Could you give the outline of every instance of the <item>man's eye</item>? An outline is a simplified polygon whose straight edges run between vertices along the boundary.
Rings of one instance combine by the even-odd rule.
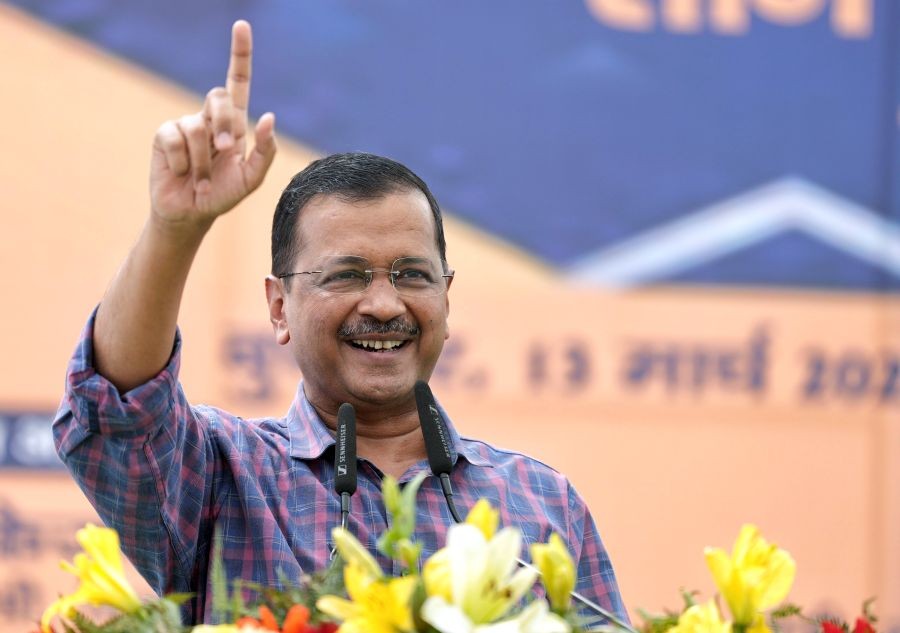
[[[422,282],[432,282],[432,275],[426,270],[409,268],[398,270],[395,277],[399,281]]]
[[[352,269],[345,269],[332,272],[326,275],[323,281],[324,284],[334,283],[355,282],[360,280],[365,281],[366,276],[364,271]]]

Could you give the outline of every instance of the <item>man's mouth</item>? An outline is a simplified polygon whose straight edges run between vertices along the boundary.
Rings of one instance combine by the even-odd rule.
[[[336,334],[352,347],[372,353],[391,353],[399,350],[419,335],[419,329],[417,325],[402,318],[398,317],[386,322],[381,322],[371,318],[364,318],[353,324],[344,324]],[[391,336],[398,336],[394,339],[387,338]]]
[[[386,352],[399,349],[409,341],[405,340],[366,340],[352,339],[348,341],[351,346],[371,352]]]

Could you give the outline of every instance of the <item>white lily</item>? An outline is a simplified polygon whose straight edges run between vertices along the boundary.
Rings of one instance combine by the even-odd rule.
[[[545,600],[537,600],[533,602],[514,618],[494,623],[480,624],[473,623],[459,607],[448,603],[441,596],[434,596],[427,599],[422,608],[421,613],[422,618],[442,633],[571,633],[571,627],[565,620],[550,611]]]
[[[427,596],[441,599],[443,603],[458,608],[467,621],[476,625],[492,623],[503,617],[532,587],[539,573],[533,568],[518,569],[517,559],[521,548],[521,536],[517,529],[507,528],[500,530],[488,541],[480,528],[470,524],[459,524],[451,527],[448,533],[447,546],[435,554],[424,566],[423,575]],[[466,631],[470,629],[452,629]]]

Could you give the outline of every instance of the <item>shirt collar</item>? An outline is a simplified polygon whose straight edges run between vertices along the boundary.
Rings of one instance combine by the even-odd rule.
[[[302,382],[301,382],[286,418],[290,440],[290,454],[292,458],[307,460],[317,459],[322,456],[326,449],[335,443],[335,439],[305,395]],[[451,439],[451,461],[455,465],[460,455],[475,466],[491,466],[490,462],[481,456],[474,443],[460,437],[445,409],[438,402],[438,408],[446,426]]]
[[[302,382],[298,386],[297,392],[287,415],[287,422],[290,441],[290,457],[307,460],[315,459],[321,456],[327,448],[335,443],[335,439],[305,395]]]

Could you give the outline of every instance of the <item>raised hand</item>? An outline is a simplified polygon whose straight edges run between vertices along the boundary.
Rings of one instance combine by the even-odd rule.
[[[123,393],[149,380],[165,366],[171,356],[180,304],[193,259],[214,219],[229,210],[260,185],[275,155],[274,116],[267,112],[256,125],[254,148],[248,154],[247,145],[252,43],[250,25],[239,20],[233,25],[231,55],[226,85],[209,91],[201,112],[163,123],[154,139],[150,178],[151,212],[143,231],[110,285],[98,309],[94,329],[94,363],[98,372],[109,380]]]
[[[151,210],[155,217],[168,223],[207,226],[218,216],[230,210],[260,185],[275,155],[274,115],[268,112],[260,118],[255,129],[254,149],[247,154],[247,142],[252,50],[252,36],[250,26],[246,21],[238,21],[233,26],[230,58],[226,86],[213,88],[207,95],[202,111],[165,122],[158,130],[154,139],[150,178]]]

